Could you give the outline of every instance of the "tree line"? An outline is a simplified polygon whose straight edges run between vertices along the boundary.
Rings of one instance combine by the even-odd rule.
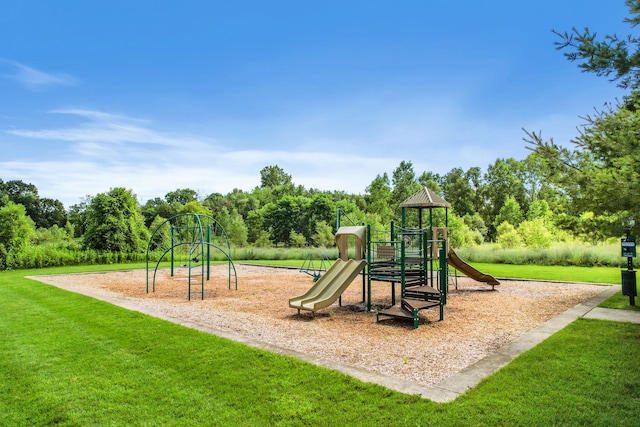
[[[443,196],[452,206],[448,217],[455,245],[462,246],[500,240],[509,245],[517,244],[518,238],[510,244],[508,234],[520,228],[523,236],[527,235],[522,225],[531,228],[536,224],[538,233],[591,240],[603,238],[614,230],[604,226],[611,220],[579,209],[568,193],[547,182],[543,163],[535,152],[524,160],[498,159],[484,173],[477,166],[466,170],[455,168],[443,175],[430,172],[416,174],[412,161],[402,161],[390,174],[380,173],[367,187],[364,195],[304,188],[294,183],[293,178],[277,165],[264,167],[260,172],[260,185],[250,191],[235,189],[228,194],[212,193],[204,196],[189,188],[178,189],[140,204],[131,189],[117,188],[92,196],[87,196],[66,211],[60,201],[39,197],[36,186],[19,181],[0,181],[0,207],[14,211],[21,209],[32,225],[31,232],[20,234],[34,236],[52,228],[58,237],[66,233],[69,238],[79,239],[84,249],[117,252],[144,251],[150,233],[163,221],[177,214],[194,213],[211,215],[224,227],[234,246],[332,246],[336,211],[340,208],[356,224],[369,224],[378,229],[388,229],[392,221],[400,222],[400,203],[425,185]],[[442,222],[442,214],[436,214],[436,220]]]

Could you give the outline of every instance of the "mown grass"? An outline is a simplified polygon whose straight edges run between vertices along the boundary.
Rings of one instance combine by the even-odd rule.
[[[591,267],[557,266],[524,265],[502,264],[470,263],[476,268],[484,273],[503,278],[518,278],[559,281],[612,284],[621,284],[620,269],[613,267]]]
[[[623,296],[621,291],[615,294],[611,297],[599,305],[601,307],[607,308],[628,310],[635,311],[640,311],[640,297],[636,296],[634,297],[634,301],[635,305],[633,306],[630,305],[630,296]]]
[[[22,276],[87,270],[72,268],[0,273],[0,425],[181,425],[445,425],[509,426],[540,425],[636,425],[640,415],[640,373],[637,354],[640,349],[640,325],[580,319],[523,355],[452,403],[440,404],[405,395],[294,359],[262,351],[27,279]]]

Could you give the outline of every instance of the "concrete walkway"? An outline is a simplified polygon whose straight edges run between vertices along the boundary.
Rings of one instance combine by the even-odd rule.
[[[632,323],[636,323],[640,324],[640,312],[636,311],[623,310],[595,307],[590,311],[583,316],[584,318],[601,319],[601,320],[618,321]]]

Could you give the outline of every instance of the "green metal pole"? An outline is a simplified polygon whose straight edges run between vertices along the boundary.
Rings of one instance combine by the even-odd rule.
[[[174,261],[175,253],[174,255],[175,247],[175,227],[171,225],[171,253],[170,257],[171,259],[170,272],[170,276],[173,277],[174,275]]]
[[[447,232],[446,236],[447,236],[444,240],[444,243],[443,248],[444,246],[446,252],[445,255],[445,260],[447,259],[449,247],[448,249],[448,236],[449,236],[448,229],[449,225],[448,224],[448,208],[445,207],[445,227],[447,228]],[[448,279],[448,273],[449,267],[448,263],[445,262],[445,268],[447,277]]]
[[[209,223],[207,226],[207,240],[206,238],[207,244],[207,256],[206,254],[207,262],[207,280],[210,280],[210,254],[211,234],[211,226]]]
[[[446,304],[447,299],[448,287],[448,280],[446,268],[447,263],[446,258],[447,254],[444,245],[444,240],[443,238],[442,243],[440,250],[440,255],[439,259],[440,265],[440,286],[441,302],[443,305]]]
[[[445,227],[449,228],[448,227],[448,208],[445,207]]]
[[[405,293],[406,288],[405,279],[405,243],[403,238],[400,243],[401,245],[401,297],[405,299]]]
[[[434,256],[439,255],[433,253],[433,242],[434,238],[433,227],[433,209],[431,206],[429,209],[429,240],[431,241],[431,245],[429,253],[430,275],[430,284],[433,288],[434,277],[433,279],[433,262]]]
[[[371,257],[371,226],[367,224],[367,264],[366,268],[367,272],[367,311],[371,312],[371,279],[370,275]]]
[[[394,221],[391,221],[390,228],[390,241],[392,241],[392,242],[396,240],[395,237],[395,232]]]
[[[427,232],[423,231],[421,232],[422,244],[422,248],[421,248],[423,256],[422,270],[423,280],[423,285],[428,285],[428,277],[427,273],[428,271],[428,262],[427,258],[428,250],[428,244],[429,246]]]

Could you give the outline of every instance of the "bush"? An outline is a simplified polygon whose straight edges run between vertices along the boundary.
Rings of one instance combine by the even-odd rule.
[[[552,235],[546,227],[542,218],[537,218],[532,220],[522,222],[518,228],[518,233],[527,246],[536,249],[547,248],[551,246]]]
[[[520,236],[512,224],[504,220],[497,228],[497,241],[501,248],[516,248],[522,245],[522,240]]]

